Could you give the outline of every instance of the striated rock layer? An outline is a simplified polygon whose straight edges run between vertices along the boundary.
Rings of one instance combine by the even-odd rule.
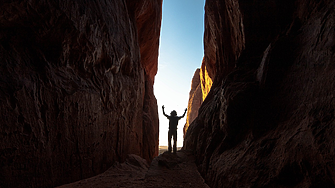
[[[254,1],[230,0],[207,0],[205,8],[205,33],[204,37],[205,57],[210,76],[214,80],[210,91],[199,110],[199,115],[189,127],[185,137],[184,149],[192,149],[197,157],[197,162],[200,171],[207,183],[212,187],[335,187],[335,138],[335,96],[335,62],[334,58],[335,40],[335,2],[331,0],[316,0],[274,1],[270,0]]]
[[[107,169],[116,161],[123,161],[128,154],[136,154],[150,161],[158,154],[158,119],[156,99],[153,94],[153,83],[156,72],[160,29],[162,0],[67,1],[26,0],[22,1],[0,1],[0,26],[0,111],[0,185],[4,187],[49,187],[71,182],[100,173]]]

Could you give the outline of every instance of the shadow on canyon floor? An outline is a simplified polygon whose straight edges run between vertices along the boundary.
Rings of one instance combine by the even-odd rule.
[[[117,163],[105,172],[96,176],[58,187],[59,188],[84,188],[93,187],[97,188],[112,187],[184,187],[189,188],[193,187],[200,188],[207,188],[208,186],[200,175],[194,162],[194,157],[188,152],[184,150],[179,150],[176,154],[165,152],[154,159],[149,167],[145,159],[135,155],[129,155],[125,162],[121,164]]]

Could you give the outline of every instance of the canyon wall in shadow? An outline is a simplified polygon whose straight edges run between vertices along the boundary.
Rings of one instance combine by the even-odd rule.
[[[0,2],[0,102],[0,170],[0,185],[7,187],[50,187],[89,177],[104,171],[117,161],[123,161],[128,154],[136,154],[150,161],[158,154],[158,119],[156,99],[153,94],[154,77],[157,71],[157,63],[161,18],[162,0],[145,0],[81,1],[59,0],[53,1],[41,0],[5,1]]]
[[[335,88],[335,62],[334,57],[335,51],[335,2],[331,0],[298,0],[292,1],[256,0],[252,1],[238,0],[207,0],[205,7],[205,27],[204,42],[205,54],[202,69],[207,71],[208,79],[213,81],[210,91],[203,102],[199,110],[198,116],[189,127],[185,137],[184,148],[193,150],[196,157],[199,170],[208,184],[212,187],[335,187],[335,141],[335,125],[334,116],[335,100],[334,96]]]

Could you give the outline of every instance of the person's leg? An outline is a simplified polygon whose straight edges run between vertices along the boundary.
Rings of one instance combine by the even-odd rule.
[[[173,152],[176,153],[177,149],[177,131],[175,131],[173,135],[174,143],[173,148]]]
[[[171,152],[171,139],[172,135],[170,129],[168,132],[168,151]]]

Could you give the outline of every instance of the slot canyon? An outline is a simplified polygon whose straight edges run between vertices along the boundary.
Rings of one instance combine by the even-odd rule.
[[[66,0],[2,0],[0,4],[0,123],[0,187],[222,187],[335,187],[335,111],[335,59],[335,0],[206,0],[205,5],[204,57],[192,80],[186,123],[184,127],[184,147],[176,154],[164,153],[158,156],[159,138],[158,108],[153,88],[158,67],[159,44],[162,13],[162,0],[115,0],[111,1],[95,0],[70,1]]]

